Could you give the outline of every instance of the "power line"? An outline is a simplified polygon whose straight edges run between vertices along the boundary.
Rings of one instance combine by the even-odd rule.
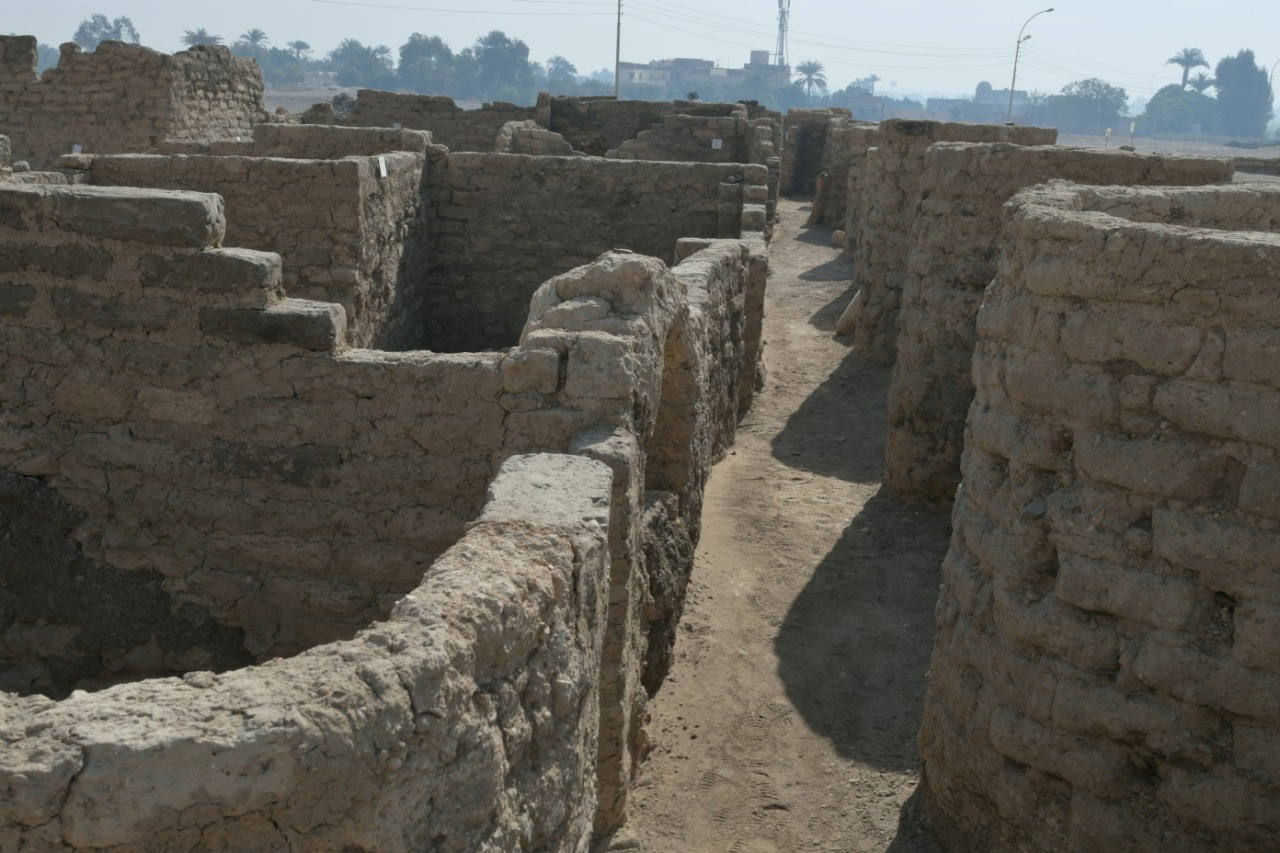
[[[362,2],[355,0],[312,0],[314,3],[362,8],[369,8],[454,14],[557,16],[586,16],[613,15],[612,4],[591,2],[584,0],[509,0],[513,2],[544,3],[560,5],[577,5],[608,9],[600,12],[588,11],[503,10],[485,9],[454,9]]]

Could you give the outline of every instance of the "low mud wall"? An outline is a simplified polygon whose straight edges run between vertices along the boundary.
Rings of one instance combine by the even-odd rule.
[[[346,312],[348,340],[353,345],[398,350],[419,348],[424,336],[419,281],[426,271],[428,246],[410,235],[424,230],[425,205],[422,193],[423,153],[390,152],[378,157],[354,156],[333,160],[301,159],[296,151],[365,147],[373,141],[305,131],[266,131],[252,146],[291,152],[288,156],[126,155],[63,158],[65,163],[85,169],[88,182],[99,186],[145,187],[218,193],[226,204],[226,244],[280,254],[283,264],[283,283],[288,296],[340,303]],[[420,137],[407,143],[424,143]]]
[[[501,154],[451,153],[430,160],[426,186],[431,205],[429,232],[430,262],[423,299],[427,347],[448,351],[508,347],[517,340],[531,293],[552,274],[582,263],[613,247],[670,260],[680,237],[731,237],[763,231],[767,170],[759,165],[630,161],[587,157],[535,157]]]
[[[813,200],[815,215],[810,219],[833,229],[844,229],[847,234],[856,234],[857,220],[856,209],[860,201],[861,189],[860,178],[868,150],[876,145],[879,125],[854,121],[842,116],[829,119],[819,174],[825,175]]]
[[[1230,161],[1050,147],[1026,147],[1003,143],[938,143],[928,149],[920,179],[920,199],[911,233],[907,272],[903,283],[894,368],[889,393],[889,429],[886,447],[884,483],[896,496],[911,501],[949,502],[959,481],[965,418],[973,395],[970,364],[977,335],[975,325],[983,291],[996,272],[1002,205],[1021,188],[1056,179],[1096,185],[1199,185],[1231,180]]]
[[[409,94],[360,89],[357,93],[355,106],[349,117],[339,123],[365,127],[388,128],[400,127],[431,132],[434,142],[455,151],[492,152],[501,127],[509,121],[538,120],[539,107],[522,107],[506,103],[486,104],[476,111],[459,108],[448,96]]]
[[[938,624],[921,733],[925,798],[934,826],[954,849],[1262,850],[1272,846],[1280,829],[1280,751],[1280,504],[1280,438],[1276,277],[1280,264],[1280,193],[1254,184],[1186,189],[1046,188],[1025,191],[1010,204],[998,272],[983,301],[973,368],[976,387],[937,614]]]
[[[846,239],[855,245],[853,282],[856,288],[853,347],[862,357],[876,364],[890,364],[894,357],[902,285],[906,275],[913,226],[920,202],[920,181],[925,168],[925,151],[936,142],[1008,142],[1021,145],[1051,145],[1056,142],[1057,130],[1042,128],[953,123],[921,120],[893,119],[881,122],[877,146],[868,153],[864,168],[857,234],[848,231]]]
[[[395,606],[389,617],[347,640],[324,645],[289,658],[218,675],[204,670],[75,695],[62,701],[0,694],[0,848],[51,850],[118,848],[143,851],[202,848],[412,851],[586,849],[594,813],[600,670],[609,572],[608,532],[613,475],[607,465],[578,456],[542,454],[508,459],[494,482],[480,517]]]
[[[358,660],[328,644],[366,637],[441,671],[434,639],[413,647],[371,625],[433,575],[484,506],[485,488],[511,455],[564,451],[608,466],[606,611],[597,621],[580,595],[563,619],[585,618],[600,643],[595,676],[601,711],[591,717],[588,693],[547,676],[565,701],[598,722],[589,791],[579,791],[582,726],[536,696],[513,699],[505,680],[524,686],[521,658],[474,658],[500,696],[477,706],[490,734],[452,706],[414,725],[435,732],[423,746],[392,737],[371,718],[349,719],[336,699],[306,737],[334,739],[312,790],[309,760],[279,764],[281,777],[261,770],[256,733],[241,754],[258,770],[247,782],[188,771],[209,761],[152,739],[147,723],[93,762],[93,778],[104,791],[144,764],[156,782],[129,789],[152,806],[84,804],[64,792],[87,771],[58,759],[46,775],[27,776],[34,755],[6,738],[11,801],[0,805],[0,843],[169,849],[190,830],[182,815],[207,806],[198,832],[229,846],[269,846],[300,832],[367,849],[420,849],[423,831],[440,849],[523,846],[581,849],[583,819],[602,833],[620,824],[644,738],[644,706],[666,674],[692,560],[707,469],[732,439],[735,416],[755,378],[766,259],[762,237],[708,241],[673,268],[645,255],[614,251],[544,283],[532,297],[519,346],[499,352],[447,354],[349,349],[342,306],[284,297],[278,255],[220,247],[227,228],[219,196],[178,191],[10,185],[0,191],[1,352],[0,519],[3,523],[0,684],[20,726],[35,726],[41,713],[75,727],[84,706],[49,702],[74,690],[102,691],[99,709],[156,698],[155,716],[204,744],[206,720],[179,685],[236,684],[229,720],[274,720],[249,713],[281,672],[291,698],[327,690],[328,654]],[[373,794],[323,781],[353,760],[376,791],[429,788],[435,806],[396,811]],[[475,736],[490,744],[501,728],[508,765],[479,754],[437,754],[435,745]],[[485,604],[505,615],[530,603],[524,585],[497,581]],[[541,476],[527,491],[541,511],[559,501]],[[317,803],[315,815],[348,815],[337,827],[294,811]],[[512,780],[527,755],[542,781]],[[530,724],[554,738],[524,752]],[[176,766],[186,781],[163,789],[163,768]],[[370,738],[388,752],[358,760]],[[548,666],[581,673],[582,663],[555,659]],[[474,559],[469,537],[450,553]],[[273,824],[276,807],[296,816]],[[402,766],[419,768],[401,783]]]
[[[166,139],[194,142],[248,136],[254,124],[265,119],[262,77],[255,61],[233,56],[225,46],[198,46],[171,56],[142,46],[108,41],[89,54],[73,43],[63,44],[58,65],[41,75],[36,73],[38,53],[34,36],[0,36],[0,125],[12,139],[14,158],[29,161],[34,169],[52,166],[56,158],[79,145],[88,153],[147,152]]]

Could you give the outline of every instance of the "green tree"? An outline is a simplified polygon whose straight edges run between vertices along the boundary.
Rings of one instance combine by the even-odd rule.
[[[856,79],[850,84],[849,88],[863,91],[874,96],[875,84],[884,79],[873,73],[867,77]]]
[[[398,75],[402,85],[421,93],[445,93],[452,88],[454,54],[447,44],[437,36],[427,36],[415,32],[399,49]]]
[[[1262,138],[1265,134],[1266,126],[1272,116],[1272,103],[1273,95],[1266,69],[1256,63],[1253,51],[1242,50],[1235,56],[1222,59],[1215,68],[1215,74],[1221,130],[1230,135],[1245,139]]]
[[[1173,64],[1182,67],[1181,87],[1186,88],[1189,74],[1192,69],[1198,67],[1210,67],[1201,50],[1197,48],[1187,48],[1181,50],[1167,60],[1165,64]]]
[[[1128,95],[1123,88],[1116,87],[1096,77],[1071,83],[1064,87],[1059,94],[1042,99],[1031,99],[1028,106],[1030,121],[1056,127],[1069,132],[1090,133],[1102,133],[1106,127],[1116,127],[1127,110]]]
[[[102,41],[118,41],[136,44],[140,42],[140,35],[129,17],[123,16],[109,20],[104,14],[94,14],[88,19],[81,21],[72,40],[87,51],[94,51]]]
[[[827,86],[824,67],[821,62],[811,60],[800,63],[796,67],[796,74],[803,84],[808,97],[812,99],[814,87],[825,92]]]
[[[1218,121],[1218,106],[1216,101],[1200,92],[1185,89],[1175,84],[1171,84],[1162,88],[1152,96],[1139,120],[1144,134],[1159,133],[1213,133]]]
[[[301,40],[295,40],[287,43],[287,46],[297,60],[304,60],[311,51],[311,47],[308,42]]]
[[[41,73],[49,68],[54,67],[59,63],[60,57],[60,51],[56,47],[43,43],[39,43],[38,48],[37,71]]]
[[[563,56],[557,55],[549,58],[545,64],[548,83],[548,87],[554,91],[561,92],[571,89],[576,81],[577,70],[573,63]]]
[[[261,28],[252,28],[239,37],[239,43],[256,50],[264,49],[268,46],[270,41],[266,33]]]
[[[343,40],[328,56],[330,67],[337,72],[337,80],[340,85],[349,86],[364,86],[372,88],[393,88],[395,81],[391,68],[392,63],[390,49],[384,45],[375,46],[367,46],[355,39],[349,38]]]
[[[222,37],[209,33],[205,28],[202,27],[195,30],[186,30],[180,41],[189,46],[222,44]]]
[[[494,30],[477,39],[471,50],[475,58],[478,74],[479,94],[485,98],[515,101],[533,100],[536,77],[535,68],[529,61],[529,46],[520,39],[512,39],[500,30]]]
[[[1188,80],[1187,85],[1196,92],[1202,94],[1209,88],[1214,86],[1216,81],[1205,73],[1201,72],[1192,77]]]

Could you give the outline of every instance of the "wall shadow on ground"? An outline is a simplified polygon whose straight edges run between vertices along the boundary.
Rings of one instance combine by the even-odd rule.
[[[929,825],[924,804],[923,783],[919,783],[909,798],[903,803],[900,812],[897,834],[886,849],[886,853],[943,853],[943,849]]]
[[[788,419],[782,430],[773,439],[771,445],[774,457],[787,466],[852,482],[879,483],[882,477],[887,414],[886,401],[891,368],[869,365],[850,351],[825,379]]]
[[[912,772],[920,766],[915,740],[920,725],[927,669],[934,635],[934,612],[942,560],[948,543],[949,511],[905,505],[882,487],[853,519],[789,609],[775,640],[780,674],[789,698],[813,731],[829,739],[841,756],[887,770]]]
[[[851,282],[853,270],[852,261],[838,257],[798,274],[799,279],[809,281],[836,281]]]
[[[820,309],[810,316],[809,321],[810,325],[817,329],[834,335],[836,322],[852,298],[855,291],[855,287],[851,285],[838,294]]]

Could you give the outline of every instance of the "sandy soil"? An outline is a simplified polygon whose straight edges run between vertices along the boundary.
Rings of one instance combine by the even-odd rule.
[[[948,513],[908,507],[880,489],[889,370],[865,365],[830,330],[850,295],[850,267],[830,245],[827,229],[802,227],[809,204],[783,200],[773,244],[765,329],[768,384],[740,426],[734,450],[714,468],[707,492],[702,533],[672,674],[650,707],[653,747],[635,791],[628,826],[613,839],[612,849],[655,851],[933,851],[917,802],[918,760],[915,743],[933,629],[938,570],[947,545]]]
[[[1280,158],[1280,143],[1257,148],[1243,148],[1208,142],[1185,140],[1164,140],[1137,136],[1132,142],[1138,153],[1182,154],[1196,156],[1266,158]],[[1116,147],[1129,144],[1128,132],[1112,137],[1109,141],[1103,136],[1059,133],[1059,144],[1076,147]],[[1127,132],[1128,125],[1127,120],[1123,128]]]

